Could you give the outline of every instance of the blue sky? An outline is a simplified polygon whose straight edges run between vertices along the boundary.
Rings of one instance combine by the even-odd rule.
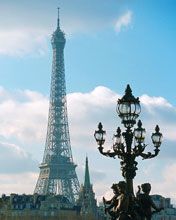
[[[110,144],[112,134],[120,122],[117,118],[115,111],[116,100],[124,91],[126,84],[130,83],[136,96],[140,96],[142,104],[142,110],[141,117],[148,132],[147,142],[151,143],[149,139],[155,124],[159,124],[165,137],[160,156],[150,162],[140,160],[136,184],[145,181],[153,182],[154,192],[168,196],[172,196],[175,192],[174,186],[176,179],[168,174],[176,170],[175,153],[176,102],[174,89],[176,78],[176,71],[175,56],[176,46],[175,42],[176,32],[175,14],[176,4],[174,0],[162,0],[158,1],[146,0],[70,0],[51,1],[33,0],[29,1],[21,0],[0,0],[0,115],[0,134],[1,154],[0,158],[3,165],[0,171],[0,183],[2,192],[24,192],[32,193],[38,173],[37,165],[42,159],[45,139],[52,59],[52,52],[50,40],[52,34],[56,27],[57,17],[57,7],[60,6],[61,27],[66,33],[65,63],[68,98],[68,108],[73,154],[78,167],[79,182],[83,181],[84,163],[86,152],[89,156],[90,166],[97,196],[100,198],[108,189],[112,182],[120,178],[119,161],[102,158],[98,153],[92,135],[99,121],[104,122],[110,137],[108,143]],[[9,176],[17,181],[29,179],[23,186],[12,181]],[[6,166],[4,160],[8,156],[12,169]],[[25,160],[30,161],[24,167]],[[160,169],[162,173],[157,174]]]
[[[138,94],[148,93],[152,95],[163,96],[175,103],[175,96],[170,88],[174,87],[175,76],[174,72],[176,68],[174,60],[175,46],[175,9],[176,5],[174,1],[160,1],[160,3],[153,1],[111,1],[107,3],[106,1],[89,1],[80,1],[76,0],[71,3],[68,1],[56,1],[44,2],[39,1],[30,1],[30,4],[25,1],[14,1],[13,3],[6,1],[1,3],[8,12],[6,17],[2,15],[1,23],[5,22],[6,26],[4,30],[12,28],[23,29],[28,24],[30,29],[36,29],[44,31],[50,36],[55,27],[57,15],[56,6],[60,4],[61,10],[61,20],[62,26],[68,36],[65,52],[65,58],[67,74],[67,86],[68,92],[80,91],[84,92],[92,89],[98,85],[108,86],[115,91],[119,88],[122,93],[125,84],[130,83]],[[40,48],[34,49],[39,50],[45,50],[43,55],[35,54],[40,51],[27,51],[25,56],[9,57],[8,53],[4,56],[0,56],[1,74],[1,83],[8,88],[29,88],[47,93],[46,87],[49,88],[49,73],[51,69],[51,54],[50,37],[46,38],[47,49]],[[121,28],[120,33],[116,33],[114,26],[115,22],[121,15],[130,10],[132,14],[129,26]],[[43,78],[43,83],[38,84],[40,78]],[[20,20],[22,15],[25,19]],[[9,37],[8,41],[14,40]],[[21,15],[17,13],[20,11]]]

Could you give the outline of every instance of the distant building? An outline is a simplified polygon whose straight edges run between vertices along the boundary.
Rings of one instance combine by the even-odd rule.
[[[171,203],[171,199],[169,198],[165,198],[160,195],[152,195],[152,198],[154,202],[157,206],[158,207],[162,207],[165,209],[160,212],[153,215],[152,220],[176,220],[176,207],[175,209]]]
[[[79,196],[78,203],[81,207],[81,215],[85,215],[83,216],[89,215],[87,216],[92,215],[96,217],[97,215],[97,202],[95,198],[95,193],[93,191],[93,187],[91,183],[90,182],[89,168],[88,163],[88,159],[86,156],[86,160],[85,173],[84,185],[81,185],[80,193]]]
[[[9,219],[13,217],[18,217],[19,219],[23,219],[27,217],[35,217],[36,220],[40,217],[63,217],[64,220],[69,219],[68,217],[71,216],[76,218],[74,219],[81,219],[79,213],[79,209],[77,206],[73,206],[73,205],[66,197],[59,195],[40,195],[36,194],[32,195],[24,195],[12,194],[9,196],[3,195],[0,199],[0,219],[4,219],[2,218],[5,217],[5,219]]]

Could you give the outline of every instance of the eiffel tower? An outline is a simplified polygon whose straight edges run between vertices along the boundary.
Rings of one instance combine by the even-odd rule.
[[[40,194],[41,195],[56,194],[62,195],[68,198],[73,204],[77,198],[79,190],[79,183],[75,169],[76,165],[73,163],[73,159],[71,149],[69,130],[68,123],[67,111],[66,88],[65,78],[64,59],[64,49],[66,41],[64,32],[60,30],[59,10],[58,8],[58,13],[57,28],[52,37],[53,59],[52,70],[51,83],[50,100],[48,122],[47,132],[44,155],[43,160],[40,166],[40,172],[39,176],[34,193]]]

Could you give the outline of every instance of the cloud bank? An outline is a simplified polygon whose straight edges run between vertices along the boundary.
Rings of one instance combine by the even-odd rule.
[[[24,149],[23,149],[18,146],[14,144],[12,144],[0,142],[0,160],[1,164],[0,169],[0,174],[6,174],[6,176],[9,172],[9,176],[12,173],[19,173],[36,171],[36,169],[38,165],[37,161],[34,160],[30,154],[25,152]]]
[[[0,176],[4,177],[1,183],[1,190],[4,192],[10,192],[13,190],[18,192],[19,188],[14,181],[11,182],[11,175],[22,180],[23,176],[28,176],[30,184],[21,188],[19,192],[23,191],[32,192],[38,175],[37,164],[41,161],[44,148],[47,122],[48,106],[48,98],[37,92],[27,90],[21,91],[8,91],[1,86],[0,94],[0,161],[3,165],[0,171]],[[72,93],[67,95],[69,123],[72,147],[73,152],[78,152],[74,154],[74,160],[76,160],[78,165],[78,172],[81,177],[80,182],[83,182],[84,164],[84,157],[88,151],[91,177],[96,193],[99,199],[106,191],[108,195],[108,190],[113,181],[117,181],[116,178],[121,176],[119,164],[119,160],[113,160],[102,158],[96,149],[96,144],[93,135],[94,131],[97,127],[97,125],[101,120],[108,135],[106,146],[111,146],[113,133],[120,124],[116,111],[116,101],[122,95],[100,85],[88,93]],[[174,134],[176,125],[176,108],[163,97],[152,97],[145,94],[140,97],[142,110],[141,117],[143,124],[147,131],[147,144],[151,145],[150,136],[154,130],[155,125],[159,123],[164,139],[159,156],[151,161],[140,162],[136,181],[142,183],[147,178],[152,181],[153,188],[153,192],[161,193],[164,195],[172,196],[176,193],[175,188],[176,180],[168,176],[175,168],[175,144],[176,138]],[[10,161],[6,163],[4,158]],[[148,172],[143,176],[144,171]]]
[[[48,103],[48,99],[41,94],[36,92],[30,91],[29,90],[21,91],[10,92],[1,87],[0,90],[0,135],[6,139],[15,138],[17,139],[19,143],[27,142],[38,143],[44,140],[44,136],[47,119]]]

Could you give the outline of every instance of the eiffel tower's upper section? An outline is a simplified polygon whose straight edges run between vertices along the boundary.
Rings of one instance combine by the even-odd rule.
[[[64,32],[60,29],[60,20],[59,11],[59,7],[58,9],[58,15],[57,24],[57,28],[55,32],[53,33],[51,42],[52,42],[53,49],[57,47],[57,45],[61,47],[63,49],[64,49],[66,41]]]

